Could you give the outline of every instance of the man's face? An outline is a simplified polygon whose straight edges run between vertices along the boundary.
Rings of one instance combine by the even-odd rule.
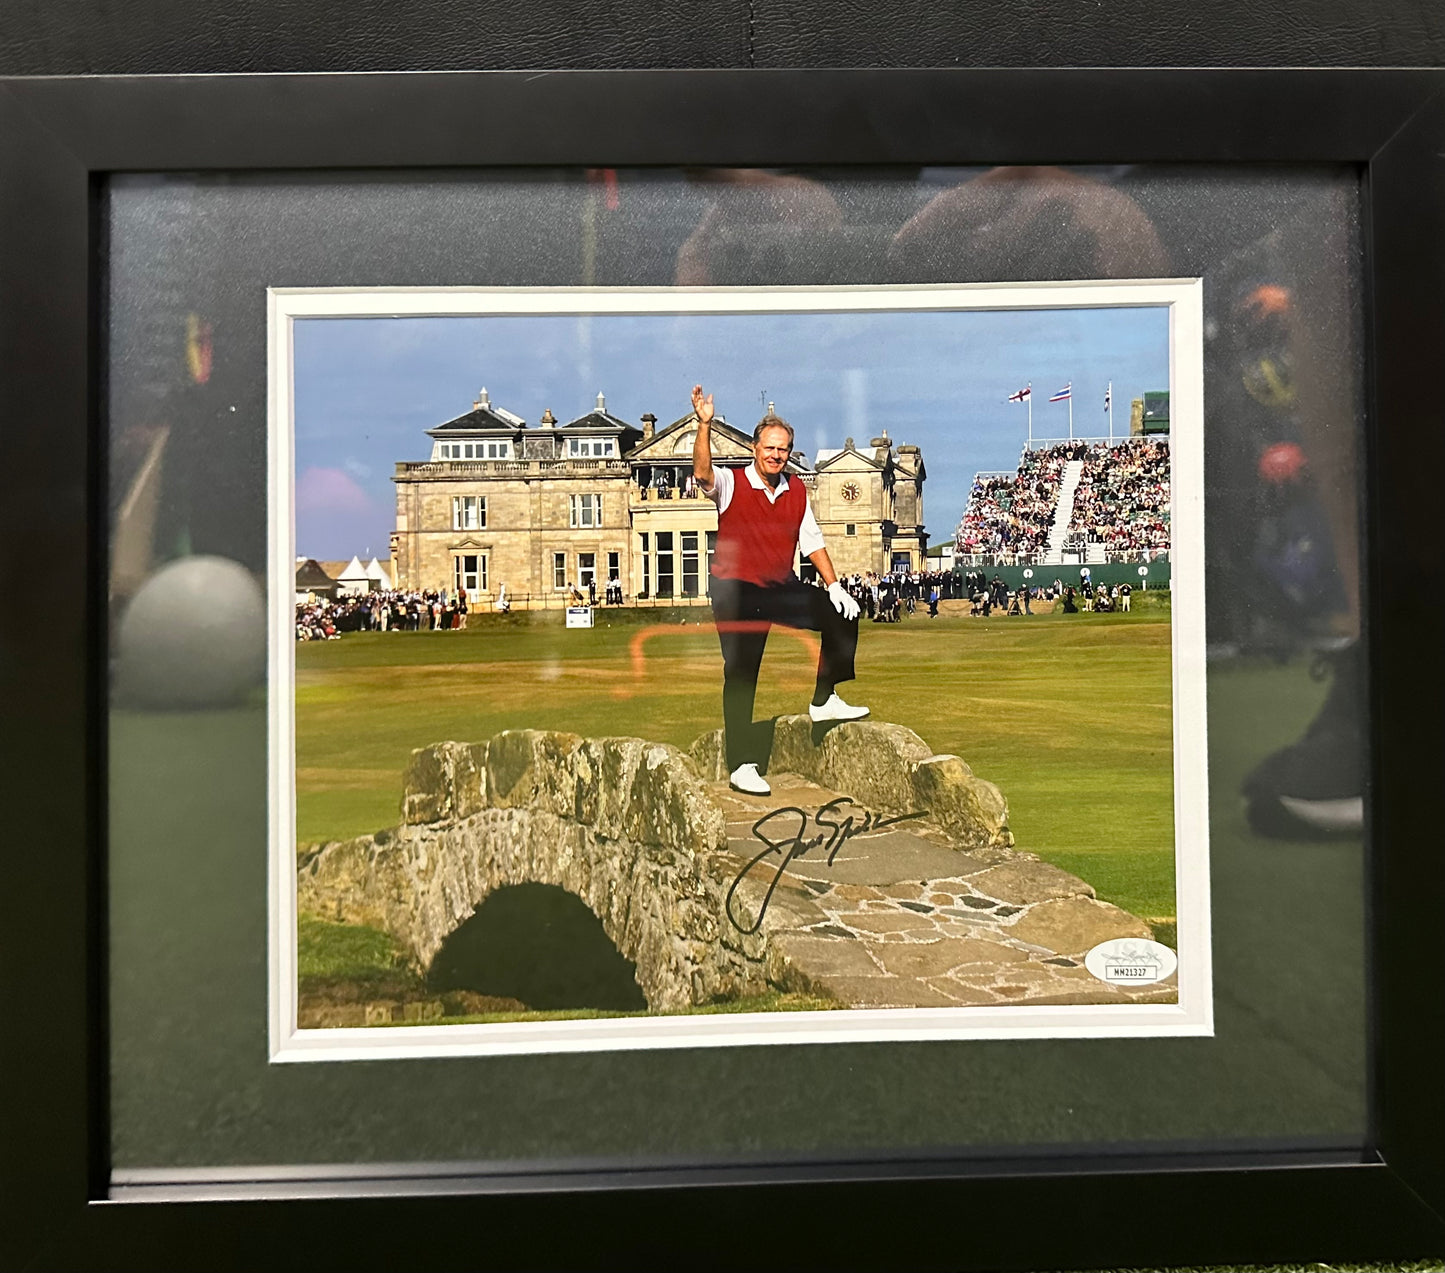
[[[764,430],[754,445],[755,464],[760,473],[766,478],[775,480],[782,473],[790,455],[791,448],[788,431],[780,427],[771,427]]]

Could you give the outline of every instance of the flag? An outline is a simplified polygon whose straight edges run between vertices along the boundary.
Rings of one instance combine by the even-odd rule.
[[[1049,403],[1064,401],[1071,399],[1071,381],[1064,388],[1048,399]]]
[[[1031,397],[1031,385],[1026,387],[1008,397],[1007,402],[1021,402]]]
[[[1106,390],[1104,402],[1104,410],[1107,414],[1111,405],[1111,384]]]

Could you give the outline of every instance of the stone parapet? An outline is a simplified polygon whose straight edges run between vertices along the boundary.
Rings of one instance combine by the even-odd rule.
[[[921,813],[961,847],[1011,847],[1007,803],[999,787],[978,777],[958,756],[935,754],[917,734],[901,725],[866,720],[841,724],[816,724],[803,714],[776,719],[768,771],[795,773],[831,790],[848,792],[858,803],[893,814]],[[714,782],[727,778],[722,730],[702,735],[689,750],[704,778]]]
[[[569,733],[511,729],[481,743],[443,742],[414,752],[403,778],[402,815],[405,824],[418,825],[460,821],[488,808],[516,808],[542,811],[589,826],[599,835],[684,853],[726,847],[723,817],[709,799],[690,759],[672,746],[633,738],[586,739]]]

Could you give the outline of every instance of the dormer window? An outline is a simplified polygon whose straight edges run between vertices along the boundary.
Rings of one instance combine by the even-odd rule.
[[[435,458],[439,460],[504,460],[513,458],[512,443],[510,439],[497,441],[455,442],[440,442],[436,444]]]
[[[602,458],[616,456],[616,441],[612,438],[568,438],[568,458]]]

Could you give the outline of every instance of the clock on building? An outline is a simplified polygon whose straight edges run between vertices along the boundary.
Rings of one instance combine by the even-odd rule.
[[[841,489],[841,494],[843,499],[850,503],[856,502],[861,496],[861,489],[857,482],[851,480],[844,483]]]

